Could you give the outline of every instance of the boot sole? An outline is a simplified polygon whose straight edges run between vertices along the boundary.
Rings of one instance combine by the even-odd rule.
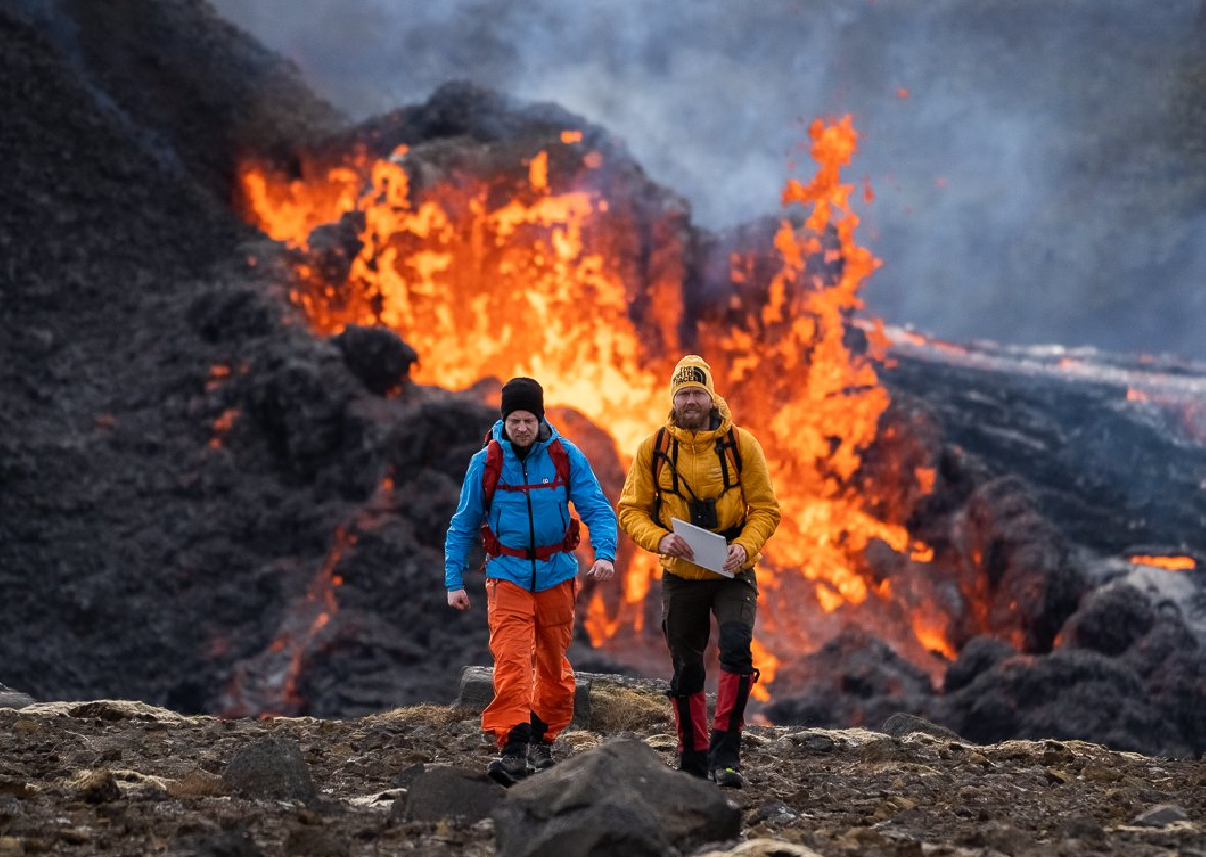
[[[513,775],[502,769],[492,769],[488,767],[487,771],[487,775],[493,780],[506,788],[508,788],[524,779],[528,774],[517,775]]]

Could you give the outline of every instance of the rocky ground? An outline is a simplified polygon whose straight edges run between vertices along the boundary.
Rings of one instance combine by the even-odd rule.
[[[724,791],[669,771],[675,742],[664,697],[649,688],[596,685],[591,692],[591,719],[563,734],[555,747],[559,765],[505,792],[482,775],[491,754],[471,710],[425,705],[354,719],[188,717],[140,703],[108,701],[36,704],[0,711],[0,854],[261,855],[367,855],[413,853],[436,855],[612,854],[875,855],[906,857],[925,855],[1206,855],[1206,771],[1202,763],[1121,753],[1079,741],[1013,741],[979,746],[923,721],[897,718],[883,732],[770,726],[748,728],[745,789]],[[624,838],[652,818],[660,831],[635,843]],[[605,815],[604,806],[619,807],[621,824]],[[554,844],[540,837],[552,829],[564,837]],[[580,803],[559,798],[568,788]]]

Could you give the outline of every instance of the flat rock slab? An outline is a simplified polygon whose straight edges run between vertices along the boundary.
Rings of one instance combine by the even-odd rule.
[[[505,789],[488,778],[483,772],[454,767],[435,767],[417,776],[410,785],[407,793],[397,798],[391,813],[391,821],[438,821],[448,817],[471,823],[486,818],[505,796]]]
[[[661,857],[674,851],[685,852],[706,843],[735,839],[740,833],[741,813],[713,784],[672,770],[642,741],[623,738],[584,753],[512,787],[494,813],[498,857],[576,857],[612,853],[636,857]]]
[[[1153,807],[1141,813],[1133,820],[1133,824],[1151,827],[1163,827],[1175,823],[1188,821],[1189,817],[1185,810],[1178,806],[1165,804]]]
[[[4,708],[19,709],[32,704],[36,701],[29,695],[6,686],[0,683],[0,708]]]

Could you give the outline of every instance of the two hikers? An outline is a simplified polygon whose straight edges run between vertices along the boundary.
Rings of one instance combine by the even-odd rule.
[[[751,643],[757,608],[755,566],[761,550],[778,525],[780,513],[760,444],[748,431],[735,427],[725,401],[716,394],[712,369],[700,356],[688,355],[676,365],[669,388],[672,407],[666,424],[639,444],[619,502],[619,523],[638,546],[662,556],[662,623],[673,666],[671,694],[679,744],[679,769],[699,777],[710,777],[723,787],[741,788],[740,748],[745,706],[759,673],[752,663]],[[486,571],[491,650],[495,658],[495,699],[482,715],[483,730],[496,736],[502,755],[488,766],[489,775],[509,786],[529,769],[551,765],[550,742],[573,716],[574,676],[565,654],[572,630],[576,572],[577,522],[570,518],[565,501],[572,501],[589,528],[596,561],[588,573],[603,581],[614,575],[616,520],[584,456],[544,420],[543,393],[535,380],[517,377],[502,387],[503,420],[495,425],[490,443],[472,459],[446,542],[446,585],[449,605],[464,610],[470,603],[463,584],[464,560],[481,525],[487,556]],[[728,544],[722,573],[694,564],[690,544],[672,531],[674,517],[724,536]],[[720,673],[715,714],[709,736],[703,662],[713,613],[719,625]]]

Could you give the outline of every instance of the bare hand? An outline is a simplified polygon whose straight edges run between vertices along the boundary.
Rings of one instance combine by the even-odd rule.
[[[594,563],[591,569],[587,571],[587,576],[591,576],[598,580],[606,580],[612,578],[615,574],[615,568],[611,561],[603,559],[597,559]]]
[[[731,572],[735,572],[744,565],[748,558],[746,551],[740,544],[734,543],[728,545],[726,561],[724,565],[725,570]]]
[[[458,610],[466,610],[470,608],[470,600],[465,590],[461,589],[447,592],[447,605]]]
[[[658,546],[658,552],[664,555],[683,558],[688,560],[693,559],[693,552],[690,546],[681,536],[671,533],[661,539]]]

